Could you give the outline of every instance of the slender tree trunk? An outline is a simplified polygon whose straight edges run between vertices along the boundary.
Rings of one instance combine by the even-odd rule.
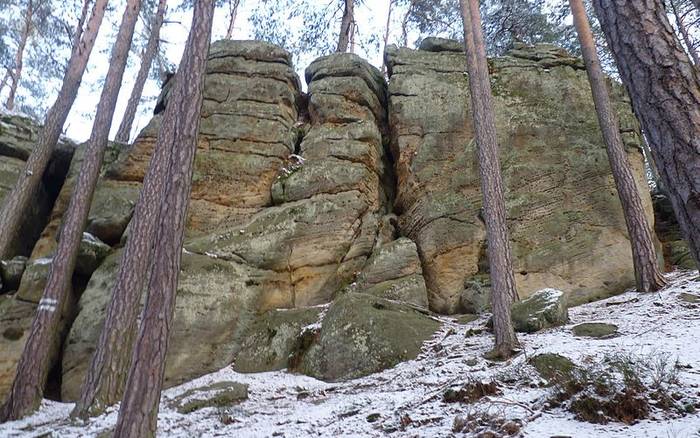
[[[71,286],[71,280],[83,231],[108,140],[108,136],[125,67],[140,7],[141,0],[128,0],[127,4],[112,52],[109,66],[101,96],[97,108],[91,136],[87,144],[83,161],[68,208],[65,214],[57,249],[51,267],[42,298],[39,303],[30,334],[17,367],[17,372],[7,404],[7,417],[13,419],[18,418],[35,409],[41,401],[42,393],[50,367],[50,350],[56,339],[60,317],[60,311],[63,307]]]
[[[23,64],[24,54],[27,42],[32,31],[34,6],[33,0],[28,0],[27,7],[25,14],[23,27],[15,59],[15,67],[8,97],[6,104],[6,108],[9,110],[14,110],[16,94],[21,77],[23,68]]]
[[[389,0],[387,16],[384,33],[383,38],[383,47],[385,53],[387,47],[390,33],[391,25],[391,17],[394,4],[395,0]],[[383,59],[381,70],[382,75],[384,75],[386,71],[386,61],[383,55],[382,59]]]
[[[11,70],[8,68],[6,68],[5,75],[3,78],[2,82],[0,84],[0,93],[2,93],[2,91],[8,83],[11,77]]]
[[[116,142],[128,143],[130,138],[132,127],[143,92],[144,87],[154,59],[158,51],[160,32],[167,6],[167,0],[159,0],[158,6],[154,20],[151,24],[151,31],[147,45],[141,56],[141,63],[134,86],[128,101],[126,109],[115,138]]]
[[[676,22],[676,24],[685,44],[687,51],[691,57],[695,66],[700,69],[700,59],[697,52],[694,47],[691,39],[687,29],[683,21],[683,17],[679,13],[676,4],[676,0],[667,0],[670,6]]]
[[[677,38],[665,12],[662,0],[594,0],[593,4],[611,50],[617,62],[620,74],[631,98],[635,112],[647,137],[658,171],[671,200],[677,218],[695,261],[700,266],[700,82],[697,69],[691,62]]]
[[[117,277],[113,287],[104,325],[81,390],[81,396],[76,405],[72,415],[84,418],[101,414],[109,406],[118,402],[122,397],[131,359],[134,340],[137,330],[137,319],[143,290],[152,260],[152,246],[160,211],[157,207],[167,189],[168,170],[175,150],[173,142],[160,141],[159,136],[130,225],[130,234],[120,261]],[[162,127],[166,127],[164,119]]]
[[[132,362],[115,432],[115,438],[156,436],[157,418],[172,320],[174,313],[177,283],[181,259],[187,208],[192,185],[193,163],[197,145],[205,70],[211,32],[214,8],[214,0],[199,0],[195,5],[191,29],[173,92],[167,106],[157,142],[171,145],[174,152],[169,172],[168,189],[159,205],[160,217],[153,249],[153,269],[149,280],[148,293],[142,316],[141,327],[132,357]],[[129,236],[133,238],[140,238],[145,236]]]
[[[81,14],[75,29],[72,41],[72,47],[73,49],[79,45],[83,34],[83,28],[89,9],[89,7],[93,0],[83,0],[83,5],[81,10]]]
[[[342,18],[338,44],[337,48],[337,52],[347,52],[354,23],[354,0],[344,0],[344,10]]]
[[[651,229],[647,222],[642,203],[627,157],[619,129],[619,123],[608,94],[606,79],[597,55],[594,39],[586,14],[582,0],[569,0],[587,71],[600,127],[606,144],[607,152],[627,226],[632,251],[637,290],[647,292],[655,291],[664,287],[666,283],[658,265],[658,260],[653,242]]]
[[[107,6],[108,0],[96,0],[89,19],[78,43],[74,44],[61,89],[55,102],[48,112],[41,132],[38,141],[17,180],[11,192],[6,196],[0,212],[0,259],[9,259],[15,255],[17,241],[23,237],[19,235],[20,224],[25,218],[30,205],[41,183],[42,177],[51,157],[63,128],[65,121],[74,102],[92,49]]]
[[[512,268],[511,254],[506,221],[506,214],[496,132],[494,109],[480,15],[478,0],[460,0],[460,4],[464,29],[464,34],[471,99],[471,108],[473,116],[483,200],[484,220],[487,234],[488,256],[490,270],[495,348],[490,354],[491,357],[505,359],[511,356],[518,343],[511,320],[511,307],[517,295]]]
[[[237,13],[240,2],[240,0],[229,0],[229,21],[227,31],[225,38],[227,39],[231,39],[233,34],[235,22],[237,17]]]

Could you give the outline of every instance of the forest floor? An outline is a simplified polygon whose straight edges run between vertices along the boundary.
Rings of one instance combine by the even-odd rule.
[[[471,436],[508,421],[515,436],[536,437],[652,437],[675,438],[700,437],[700,411],[688,406],[688,413],[664,411],[652,403],[647,418],[626,423],[611,421],[606,424],[595,424],[578,420],[567,408],[567,401],[557,408],[551,401],[555,388],[549,387],[529,363],[529,359],[541,353],[559,353],[586,367],[595,367],[612,357],[626,357],[648,375],[661,375],[660,381],[672,374],[674,399],[698,399],[700,395],[700,305],[690,294],[700,296],[700,278],[697,271],[670,273],[671,284],[661,292],[642,294],[632,291],[604,300],[572,308],[568,325],[519,337],[524,351],[508,362],[489,362],[482,356],[492,346],[492,337],[484,328],[485,318],[467,324],[445,317],[441,328],[424,346],[422,354],[416,359],[364,378],[338,383],[327,383],[283,371],[254,374],[238,374],[229,367],[163,392],[158,422],[158,435],[165,437],[214,437],[218,436],[269,437],[344,436],[348,437],[399,436],[404,437]],[[25,419],[0,425],[0,437],[49,436],[72,437],[95,436],[112,428],[116,419],[116,409],[86,423],[69,419],[72,404],[44,401],[39,412]],[[232,406],[204,408],[187,414],[178,413],[173,402],[186,391],[217,382],[239,382],[249,385],[248,399]],[[572,326],[585,322],[609,322],[619,326],[618,336],[605,339],[578,337],[572,333]],[[466,401],[446,402],[445,392],[451,388],[452,400],[468,393],[458,390],[481,387],[483,393]],[[453,432],[461,427],[470,432]]]

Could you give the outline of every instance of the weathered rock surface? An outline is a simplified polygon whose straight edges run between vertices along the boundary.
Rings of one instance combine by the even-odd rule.
[[[696,269],[697,266],[691,254],[687,243],[684,239],[678,223],[669,198],[665,195],[657,192],[653,197],[654,210],[655,216],[655,232],[662,244],[664,259],[668,270],[676,268],[685,269]]]
[[[515,303],[512,307],[512,318],[514,329],[519,332],[532,333],[547,328],[565,325],[568,321],[568,309],[565,296],[563,292],[555,289],[544,289],[536,292],[526,299]]]
[[[572,331],[576,336],[596,338],[597,339],[603,339],[613,337],[618,334],[618,328],[616,325],[607,323],[597,323],[584,323],[573,326]]]
[[[420,352],[423,342],[430,338],[440,325],[438,321],[411,306],[360,293],[348,293],[335,300],[324,316],[319,333],[299,360],[298,370],[306,374],[320,379],[332,381],[359,377],[391,367],[400,362],[415,358]]]
[[[390,48],[387,53],[391,83],[389,91],[379,71],[354,54],[335,54],[315,60],[306,71],[309,93],[303,95],[288,53],[273,45],[253,41],[213,43],[208,61],[203,110],[176,311],[166,369],[166,387],[232,364],[238,371],[253,372],[286,368],[330,381],[366,375],[415,357],[440,324],[426,311],[480,313],[489,309],[489,292],[486,236],[479,214],[481,205],[463,53],[458,42],[428,38],[420,51]],[[634,282],[629,244],[581,61],[551,46],[517,47],[509,56],[491,60],[510,227],[518,284],[522,297],[545,287],[557,287],[574,303],[622,291]],[[99,335],[131,217],[153,149],[162,115],[156,115],[131,146],[110,145],[91,207],[71,296],[63,311],[62,340],[53,347],[62,373],[60,392],[65,401],[75,399]],[[43,287],[82,152],[78,150],[60,196],[56,185],[39,215],[41,226],[48,222],[24,273],[8,275],[1,265],[0,335],[0,400],[6,393]],[[643,195],[646,191],[637,128],[620,87],[614,87],[623,133]],[[5,127],[0,132],[0,197],[3,189],[2,175],[15,175],[27,147],[4,145]],[[556,304],[524,312],[525,325],[536,319],[538,328],[566,318],[561,294]],[[160,110],[167,104],[170,81],[158,101]]]
[[[35,243],[46,223],[54,201],[60,189],[69,167],[75,147],[73,143],[61,138],[52,156],[51,160],[38,191],[31,203],[28,211],[23,213],[24,220],[21,227],[18,240],[13,243],[11,253],[17,255],[29,255]],[[25,163],[38,139],[40,131],[40,126],[30,119],[14,115],[0,114],[0,204],[14,186],[19,172],[23,171]]]
[[[621,292],[634,283],[631,252],[624,221],[594,109],[585,71],[581,61],[552,46],[541,45],[534,47],[519,46],[507,56],[490,60],[491,81],[494,97],[510,235],[518,289],[522,298],[545,286],[564,290],[573,304]],[[398,181],[395,210],[399,217],[399,232],[416,242],[421,257],[432,310],[443,313],[460,312],[462,291],[473,278],[487,274],[485,232],[480,215],[481,199],[464,56],[442,44],[432,44],[429,51],[389,47],[386,54],[390,77],[388,104],[392,147]],[[639,130],[621,86],[612,85],[612,94],[621,122],[621,131],[649,220],[653,220],[651,204],[644,175]]]
[[[165,385],[169,387],[218,369],[230,363],[241,342],[240,335],[252,320],[261,290],[269,286],[274,279],[268,272],[255,271],[237,264],[200,255],[184,253],[178,286],[176,307],[166,365]],[[78,397],[83,378],[103,325],[110,293],[115,279],[121,250],[109,256],[93,275],[79,302],[79,312],[67,339],[62,360],[62,399],[74,400]]]
[[[278,370],[289,367],[290,358],[297,350],[301,348],[305,330],[315,330],[314,324],[318,322],[322,311],[321,306],[296,309],[275,309],[265,312],[257,318],[243,337],[241,348],[234,363],[234,369],[239,372],[260,372]]]
[[[0,261],[0,277],[1,279],[0,292],[5,292],[16,291],[19,286],[21,279],[26,267],[27,261],[27,257],[21,256],[17,256],[9,260]]]
[[[219,382],[191,389],[174,399],[171,403],[180,413],[187,414],[203,408],[225,408],[236,404],[248,398],[248,385],[235,382]]]
[[[400,238],[377,247],[353,285],[353,290],[392,300],[405,302],[426,308],[428,307],[428,297],[420,261],[415,243],[407,238]]]

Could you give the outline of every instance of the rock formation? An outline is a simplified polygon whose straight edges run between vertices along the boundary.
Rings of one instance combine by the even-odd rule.
[[[480,202],[463,55],[456,43],[430,38],[420,50],[390,47],[386,54],[390,76],[388,85],[378,70],[354,54],[335,54],[315,60],[305,71],[309,94],[303,94],[289,54],[274,45],[251,41],[222,41],[212,44],[207,70],[204,104],[175,318],[166,370],[168,387],[230,364],[244,373],[285,368],[327,380],[350,378],[375,372],[416,356],[439,325],[433,313],[481,312],[488,307],[488,271],[484,230],[479,216]],[[623,291],[634,282],[629,242],[581,61],[551,46],[519,47],[507,56],[491,60],[511,235],[521,296],[546,287],[561,289],[572,304]],[[111,145],[90,212],[71,298],[64,308],[63,341],[56,348],[51,396],[74,401],[98,336],[135,205],[162,116],[157,114],[132,145]],[[59,195],[60,184],[50,187],[48,201],[38,200],[23,252],[32,257],[1,262],[0,271],[5,288],[0,296],[0,399],[7,391],[43,285],[80,156],[80,149],[72,164]],[[613,84],[628,150],[650,218],[652,214],[639,148],[640,135],[621,88]],[[11,185],[18,168],[17,150],[28,149],[20,140],[3,140],[6,132],[21,131],[24,121],[4,118],[0,138],[0,190]],[[159,98],[158,109],[167,105],[168,86]]]
[[[551,287],[565,291],[572,305],[619,292],[634,284],[631,253],[624,220],[606,155],[582,61],[553,46],[541,45],[534,47],[518,46],[506,56],[489,60],[490,64],[509,226],[517,284],[521,299],[542,288]],[[399,233],[416,241],[423,265],[431,309],[441,313],[454,313],[464,310],[459,298],[471,281],[487,278],[485,231],[480,215],[481,201],[463,54],[451,44],[432,39],[423,45],[433,51],[390,47],[385,54],[389,69],[389,111],[392,151],[395,159],[398,184],[395,211],[399,217]],[[625,142],[650,223],[654,218],[645,178],[639,130],[621,86],[611,84]]]

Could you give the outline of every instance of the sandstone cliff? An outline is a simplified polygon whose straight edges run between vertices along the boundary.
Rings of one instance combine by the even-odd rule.
[[[488,273],[484,229],[479,215],[480,197],[463,55],[449,43],[431,38],[421,51],[390,47],[386,53],[389,69],[388,83],[374,67],[353,54],[337,54],[317,59],[306,70],[308,94],[303,93],[287,52],[271,44],[249,41],[221,41],[213,44],[208,62],[203,113],[174,326],[165,382],[169,386],[233,363],[241,372],[288,368],[327,380],[349,378],[374,372],[415,356],[438,326],[431,313],[477,313],[488,307]],[[581,61],[552,46],[519,47],[507,56],[490,61],[511,235],[519,291],[522,297],[546,286],[563,290],[575,304],[621,292],[634,283],[631,256],[622,215]],[[101,327],[129,223],[162,117],[157,114],[132,145],[112,145],[96,190],[70,300],[64,309],[63,342],[55,346],[54,397],[75,399]],[[37,212],[27,214],[44,229],[27,235],[25,254],[32,254],[18,288],[9,282],[0,295],[0,399],[7,391],[41,291],[80,157],[79,150],[57,201],[37,201]],[[611,84],[629,155],[650,219],[654,216],[644,176],[639,131],[622,89]],[[0,147],[3,188],[11,185],[19,165]],[[158,106],[168,105],[165,89]]]

